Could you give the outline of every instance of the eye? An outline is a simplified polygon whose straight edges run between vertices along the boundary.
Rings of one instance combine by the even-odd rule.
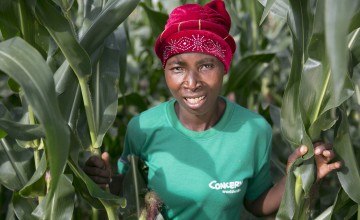
[[[184,68],[180,66],[176,66],[172,68],[171,67],[171,71],[174,73],[180,73],[184,71]]]
[[[206,63],[206,64],[201,65],[200,70],[210,70],[214,68],[214,64],[210,63]]]

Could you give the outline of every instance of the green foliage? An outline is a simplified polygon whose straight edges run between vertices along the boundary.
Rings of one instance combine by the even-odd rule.
[[[332,129],[334,133],[330,140],[332,141],[338,157],[342,162],[343,168],[337,172],[341,187],[354,202],[359,204],[359,196],[357,187],[360,183],[360,176],[358,164],[354,155],[354,150],[349,132],[349,126],[346,111],[349,107],[345,103],[353,94],[353,84],[349,73],[354,72],[349,59],[349,45],[348,34],[354,39],[360,38],[357,34],[351,34],[352,30],[348,31],[351,23],[353,29],[360,27],[354,24],[353,19],[360,7],[360,1],[335,2],[318,0],[313,6],[314,1],[289,1],[287,23],[291,32],[293,46],[291,71],[283,99],[281,110],[281,122],[282,132],[286,138],[294,147],[304,144],[310,147],[309,152],[292,166],[289,172],[285,194],[281,207],[277,215],[278,219],[308,219],[310,211],[311,189],[316,178],[313,156],[313,148],[312,143],[323,138],[324,132]],[[273,5],[273,1],[267,3]],[[334,204],[339,204],[336,200]],[[272,7],[267,5],[266,8]]]
[[[91,215],[87,209],[107,208],[108,215],[116,215],[124,200],[99,188],[82,172],[81,165],[90,153],[98,154],[105,149],[115,161],[121,153],[127,123],[131,117],[171,97],[164,80],[162,67],[153,50],[156,37],[162,30],[171,9],[181,4],[190,3],[206,4],[207,0],[154,1],[124,0],[67,1],[51,0],[40,1],[10,0],[1,0],[0,7],[0,182],[0,206],[9,206],[9,211],[0,213],[0,218],[15,216],[20,219],[73,219]],[[273,150],[272,159],[274,182],[284,175],[287,156],[297,145],[306,144],[310,147],[310,152],[294,164],[291,169],[283,202],[277,217],[281,219],[349,219],[359,215],[359,198],[360,124],[360,74],[359,0],[338,1],[334,0],[276,0],[242,1],[230,0],[225,2],[232,19],[231,32],[238,44],[229,74],[225,77],[223,95],[250,109],[263,115],[273,126]],[[315,178],[313,162],[313,142],[320,139],[333,143],[339,160],[343,162],[343,169],[325,178],[319,188],[318,197],[313,197],[310,190]],[[136,187],[141,188],[145,186],[142,182],[140,186],[130,187],[125,193],[129,203],[126,209],[120,209],[130,219],[137,212],[134,199],[130,198]],[[132,180],[127,177],[127,185],[133,185]],[[244,214],[246,219],[256,219],[248,214]]]
[[[12,205],[14,214],[20,219],[71,219],[78,199],[84,198],[96,208],[105,208],[109,219],[117,219],[118,208],[125,205],[125,200],[101,189],[83,172],[80,166],[82,155],[87,151],[98,153],[104,137],[116,117],[120,68],[118,63],[122,57],[126,57],[126,51],[120,50],[122,41],[117,38],[124,30],[119,27],[137,5],[139,1],[76,1],[19,1],[2,1],[0,21],[1,32],[0,53],[0,66],[2,82],[9,81],[14,89],[18,83],[20,89],[5,93],[1,97],[1,148],[0,155],[3,160],[1,167],[1,183],[13,192]],[[20,101],[14,102],[8,98],[13,97]],[[10,210],[7,216],[11,216]],[[3,87],[2,92],[7,90]]]

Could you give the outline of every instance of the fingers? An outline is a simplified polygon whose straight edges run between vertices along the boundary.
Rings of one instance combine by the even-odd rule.
[[[105,167],[108,172],[108,175],[107,184],[110,184],[112,182],[112,178],[111,178],[112,176],[110,160],[110,155],[106,152],[104,152],[101,156],[102,159],[105,163]]]
[[[341,168],[342,165],[341,162],[337,161],[337,162],[326,164],[327,163],[322,164],[318,164],[318,166],[317,181],[318,181],[327,175],[331,172],[340,168]]]
[[[288,157],[287,165],[286,170],[288,174],[288,171],[291,165],[300,157],[306,154],[308,150],[308,148],[304,145],[301,146],[295,149],[293,153]]]
[[[85,166],[93,167],[97,167],[100,168],[104,166],[105,166],[104,161],[100,158],[97,156],[92,156],[86,161]]]
[[[89,174],[87,175],[96,176],[107,177],[111,174],[110,173],[108,169],[107,170],[105,164],[103,163],[104,164],[99,166],[89,165],[85,165],[83,169],[85,173]]]
[[[292,164],[295,160],[304,155],[307,153],[308,149],[305,145],[301,146],[295,149],[293,153],[288,157],[288,164]]]
[[[334,159],[335,155],[334,150],[333,152],[331,145],[329,144],[321,143],[319,144],[314,144],[314,149],[315,159],[320,160],[322,160],[327,163]]]
[[[330,173],[332,171],[338,169],[342,167],[342,165],[340,161],[335,162],[330,164],[328,164],[328,169]]]
[[[101,156],[102,159],[106,168],[109,169],[111,168],[110,161],[110,157],[108,153],[106,152],[104,152]]]
[[[110,158],[109,154],[105,152],[101,155],[101,159],[99,156],[92,156],[87,160],[83,169],[86,174],[96,183],[101,187],[104,188],[108,186],[108,185],[111,181],[111,171]]]
[[[320,142],[314,144],[314,157],[316,162],[317,168],[317,180],[320,180],[331,172],[340,168],[341,168],[342,165],[340,161],[337,161],[333,163],[329,163],[335,158],[336,155],[332,148],[331,144]]]
[[[314,143],[314,158],[316,162],[317,172],[317,180],[320,180],[331,172],[337,169],[341,168],[342,164],[338,161],[331,163],[331,162],[335,157],[336,155],[332,148],[333,147],[329,144],[321,142],[316,142],[318,143]],[[300,157],[305,155],[308,151],[308,148],[305,146],[301,146],[297,148],[296,148],[292,154],[288,157],[288,160],[286,170],[288,174],[289,169],[294,162]]]

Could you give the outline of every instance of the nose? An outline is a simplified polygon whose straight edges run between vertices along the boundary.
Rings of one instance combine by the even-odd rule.
[[[201,87],[201,81],[199,75],[196,71],[191,70],[189,71],[188,71],[184,80],[184,88],[189,89],[187,90],[195,91],[199,88]]]

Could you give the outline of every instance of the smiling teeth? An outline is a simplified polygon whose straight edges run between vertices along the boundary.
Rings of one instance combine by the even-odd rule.
[[[200,96],[202,97],[192,98],[186,98],[186,100],[192,104],[196,104],[197,103],[205,98],[205,96]]]

